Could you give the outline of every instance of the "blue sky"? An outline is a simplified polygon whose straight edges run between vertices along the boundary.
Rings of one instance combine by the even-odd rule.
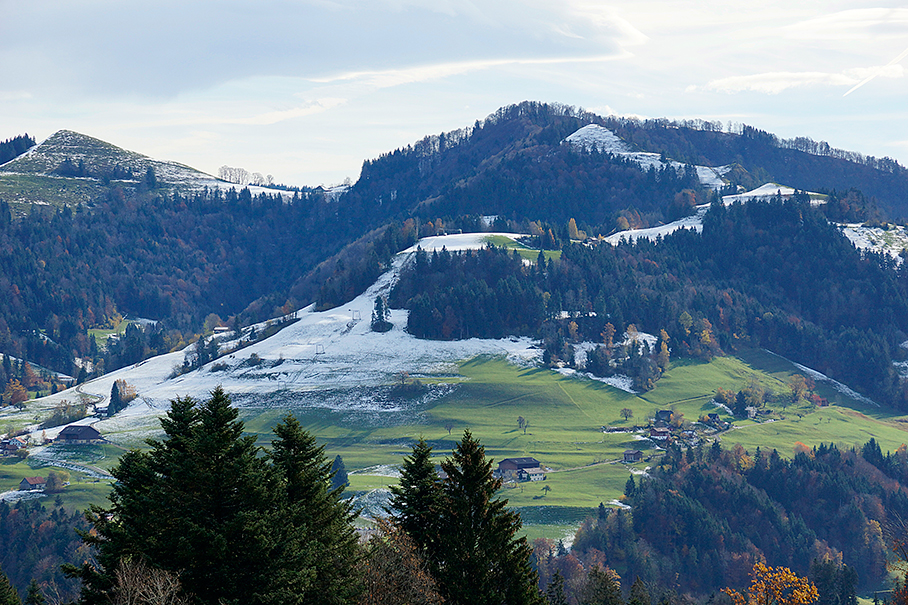
[[[214,174],[224,164],[273,175],[277,182],[305,185],[330,184],[357,177],[362,161],[434,133],[470,125],[504,105],[530,100],[566,103],[599,113],[744,122],[785,137],[808,136],[838,147],[908,163],[908,6],[890,2],[818,1],[780,2],[621,0],[613,2],[533,0],[262,0],[252,1],[0,0],[0,140],[26,131],[41,140],[59,129],[73,129],[158,158],[176,160]]]

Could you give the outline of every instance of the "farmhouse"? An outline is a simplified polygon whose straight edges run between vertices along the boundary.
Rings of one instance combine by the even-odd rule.
[[[650,438],[655,439],[668,439],[672,436],[670,432],[667,428],[652,428],[650,431]]]
[[[46,486],[46,479],[43,477],[38,476],[34,477],[27,477],[23,478],[19,485],[19,491],[26,491],[40,489],[44,489]]]
[[[639,450],[629,449],[624,451],[623,456],[625,463],[632,463],[641,461],[643,457],[643,452]]]
[[[508,480],[530,480],[529,471],[534,469],[542,474],[539,461],[531,457],[522,457],[520,458],[508,458],[501,461],[498,466],[497,475],[503,479]]]
[[[672,417],[673,413],[672,410],[658,410],[655,415],[655,421],[668,423],[671,422]]]
[[[101,435],[97,430],[90,426],[82,425],[71,425],[64,428],[59,434],[55,441],[70,444],[83,444],[98,443],[104,441]]]
[[[538,466],[524,469],[519,469],[517,472],[517,481],[541,481],[545,479],[545,472]]]
[[[0,456],[11,456],[16,454],[21,449],[27,447],[25,440],[18,438],[11,438],[0,441]]]

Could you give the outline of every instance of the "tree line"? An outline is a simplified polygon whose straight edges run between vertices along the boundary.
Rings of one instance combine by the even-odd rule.
[[[726,586],[742,586],[758,562],[786,567],[813,580],[820,592],[820,603],[855,603],[856,592],[879,586],[888,575],[887,558],[894,537],[882,530],[905,515],[908,504],[905,488],[874,467],[864,453],[875,448],[873,443],[860,449],[841,450],[832,444],[812,448],[800,447],[792,459],[783,458],[775,450],[748,452],[739,445],[726,449],[717,442],[709,447],[699,446],[685,450],[672,446],[646,476],[630,476],[623,499],[630,509],[610,509],[600,506],[598,514],[584,521],[569,553],[544,538],[533,544],[542,586],[553,581],[556,571],[568,585],[594,563],[602,563],[617,572],[626,591],[636,578],[650,586],[704,597]]]

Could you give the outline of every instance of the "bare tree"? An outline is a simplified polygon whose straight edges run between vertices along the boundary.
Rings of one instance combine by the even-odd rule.
[[[627,408],[623,408],[620,412],[620,414],[624,419],[626,422],[629,418],[633,417],[633,412],[631,409]]]
[[[165,570],[150,567],[140,560],[127,558],[121,560],[115,574],[116,580],[113,599],[114,605],[188,605],[191,601],[182,593],[181,584],[177,575]]]
[[[389,605],[401,603],[416,605],[430,605],[439,604],[444,601],[439,594],[437,584],[427,570],[427,566],[422,554],[410,537],[397,525],[386,519],[376,519],[379,531],[369,542],[364,568],[365,589],[359,601],[360,605]]]
[[[449,436],[450,435],[453,428],[454,428],[454,424],[453,421],[449,420],[445,422],[444,427],[447,431]]]

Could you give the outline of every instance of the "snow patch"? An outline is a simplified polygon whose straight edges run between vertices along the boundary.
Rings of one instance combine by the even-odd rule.
[[[818,371],[783,357],[771,351],[764,349],[764,351],[787,361],[809,376],[816,382],[823,382],[828,384],[837,391],[845,395],[862,402],[877,407],[881,407],[878,403],[867,397],[858,393],[847,386],[833,379]]]
[[[199,399],[206,398],[215,387],[222,386],[242,407],[244,399],[259,405],[271,397],[276,403],[293,405],[296,398],[304,405],[313,405],[316,392],[324,405],[335,409],[377,413],[401,412],[404,408],[375,397],[374,393],[360,397],[322,397],[326,391],[367,390],[371,387],[392,385],[402,370],[413,375],[438,373],[462,361],[481,355],[500,356],[520,365],[532,365],[540,359],[541,352],[530,338],[474,339],[458,341],[438,341],[420,340],[405,332],[408,310],[392,310],[390,320],[395,327],[387,333],[371,332],[370,319],[376,296],[387,296],[397,279],[400,271],[413,257],[415,247],[395,257],[390,269],[360,296],[334,309],[316,312],[311,306],[294,314],[295,321],[271,337],[224,356],[197,370],[172,378],[174,368],[182,365],[185,355],[194,345],[183,350],[159,356],[110,373],[81,385],[81,391],[102,400],[107,397],[115,380],[122,379],[136,388],[139,397],[112,418],[88,420],[104,435],[116,440],[116,434],[137,428],[156,434],[158,418],[166,413],[171,399],[187,395]],[[490,233],[474,233],[426,238],[418,244],[425,250],[464,250],[484,247]],[[73,388],[38,400],[29,406],[51,407],[62,400],[79,401],[79,395]]]
[[[861,224],[841,224],[839,226],[845,236],[860,250],[868,250],[873,252],[887,254],[900,264],[902,260],[900,253],[908,249],[908,229],[900,225],[892,225],[888,228],[876,227],[871,227]]]
[[[633,388],[633,380],[629,377],[625,375],[617,375],[606,377],[599,377],[587,372],[580,372],[571,368],[557,368],[555,371],[565,376],[578,376],[605,383],[613,387],[632,394],[638,394]]]
[[[669,160],[663,160],[660,154],[648,152],[638,152],[632,151],[628,144],[609,129],[596,124],[588,124],[565,138],[563,142],[581,150],[611,154],[631,160],[640,165],[643,170],[655,169],[660,171],[663,167],[668,166],[678,171],[684,170],[686,165],[680,162]],[[718,190],[728,184],[723,177],[731,170],[731,166],[710,167],[704,166],[694,166],[699,180],[702,186]]]
[[[377,477],[400,478],[401,474],[399,467],[390,465],[376,465],[374,466],[349,472],[348,475],[377,476]]]

